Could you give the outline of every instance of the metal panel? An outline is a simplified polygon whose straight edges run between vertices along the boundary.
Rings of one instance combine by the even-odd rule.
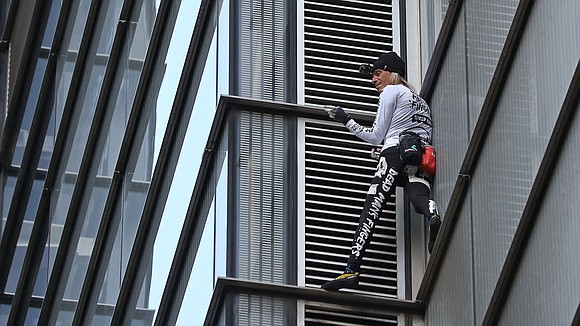
[[[287,204],[284,200],[284,193],[290,187],[284,181],[284,172],[285,151],[284,140],[287,136],[283,116],[263,113],[242,111],[240,115],[239,132],[239,172],[238,208],[236,224],[236,238],[234,239],[236,251],[234,259],[234,268],[237,272],[235,276],[242,279],[280,283],[286,283],[287,275],[291,273],[293,263],[287,257],[292,250],[285,249],[286,240],[291,234],[285,226],[288,218],[284,213]],[[272,299],[241,295],[238,299],[238,312],[234,313],[240,325],[253,325],[260,320],[266,324],[280,324],[288,313],[286,306]],[[249,307],[258,305],[264,309],[249,309]]]
[[[283,179],[284,155],[284,141],[285,133],[283,116],[243,111],[240,117],[240,139],[239,176],[240,180],[238,221],[236,221],[238,230],[236,261],[237,278],[266,281],[277,283],[284,283],[285,268],[288,263],[284,257],[284,240],[285,236],[284,227],[284,193],[286,186]]]
[[[469,116],[466,108],[468,104],[467,87],[467,75],[465,63],[466,52],[464,34],[465,21],[464,16],[464,9],[462,9],[457,20],[457,25],[452,38],[449,42],[446,57],[440,68],[441,72],[433,91],[431,106],[433,114],[434,132],[433,141],[437,151],[437,175],[434,184],[433,194],[437,203],[440,213],[444,215],[455,187],[462,162],[470,141],[469,127]]]
[[[287,56],[288,50],[286,40],[288,34],[286,30],[290,11],[289,1],[280,0],[266,1],[258,1],[244,0],[231,4],[238,7],[237,20],[234,31],[239,39],[239,44],[235,44],[240,52],[235,54],[238,58],[238,63],[234,65],[236,73],[230,77],[240,84],[234,87],[234,93],[241,96],[278,101],[286,101],[286,89],[291,82],[286,77],[291,75],[292,64],[287,60],[292,56]]]
[[[466,202],[457,217],[457,222],[453,232],[445,240],[448,244],[445,257],[441,262],[441,271],[433,285],[432,293],[428,298],[428,304],[425,316],[426,323],[430,326],[469,325],[481,325],[474,322],[474,313],[473,298],[475,289],[473,287],[474,270],[473,266],[472,231],[473,223],[470,216],[471,206]]]
[[[362,326],[385,325],[390,325],[394,326],[399,325],[398,320],[398,315],[394,314],[390,315],[386,313],[376,311],[376,312],[365,311],[362,309],[353,311],[341,305],[337,305],[305,304],[304,309],[304,326],[329,324],[336,325]]]
[[[268,297],[287,300],[287,306],[293,306],[295,300],[296,306],[307,305],[316,310],[310,313],[304,325],[386,325],[407,325],[406,318],[412,319],[420,325],[421,316],[424,311],[424,304],[420,302],[382,298],[374,296],[359,296],[351,294],[339,293],[295,286],[226,278],[219,278],[216,286],[204,325],[223,325],[224,319],[218,324],[217,320],[224,317],[224,313],[239,294],[251,294],[257,298],[264,298],[269,301]],[[292,323],[294,315],[290,315],[280,325],[302,325],[303,318],[297,315],[297,320]],[[228,325],[232,324],[230,315],[226,315]],[[321,321],[316,321],[317,317],[326,317]],[[328,322],[328,316],[332,316],[332,321]],[[267,324],[258,322],[250,325],[259,324]]]
[[[444,0],[441,1],[429,2],[423,19],[428,21],[421,29],[423,34],[427,34],[423,38],[427,44],[423,49],[428,51],[426,56],[430,57],[429,63],[424,80],[420,95],[427,103],[431,103],[431,99],[434,93],[435,87],[442,70],[442,66],[446,59],[447,51],[449,47],[449,43],[454,36],[454,30],[457,23],[457,19],[461,16],[462,12],[463,0],[451,0],[448,2]],[[435,31],[440,28],[441,29],[432,53],[429,45],[432,41]],[[444,12],[443,22],[441,27],[435,23],[439,18],[434,16],[440,12]]]
[[[536,1],[529,6],[531,11],[524,24],[525,28],[502,92],[503,96],[498,101],[496,111],[480,155],[477,168],[472,177],[474,234],[474,264],[476,271],[475,286],[478,290],[475,297],[476,323],[480,323],[486,311],[517,227],[547,145],[580,55],[580,44],[575,36],[578,30],[577,22],[569,13],[578,10],[578,5],[555,6],[549,1]],[[553,17],[570,17],[570,19],[561,18],[557,27],[550,23]],[[558,33],[558,40],[550,36]],[[561,33],[567,29],[570,33]],[[545,60],[546,56],[554,60]]]
[[[577,272],[580,268],[580,260],[576,250],[580,245],[577,235],[580,229],[577,213],[580,206],[577,198],[580,188],[577,178],[571,178],[569,172],[576,169],[579,146],[577,140],[580,136],[580,119],[577,113],[580,101],[580,60],[559,116],[523,214],[493,296],[484,321],[487,324],[496,324],[501,320],[500,324],[509,325],[514,323],[572,325],[577,304],[580,300],[580,282],[576,276]],[[529,297],[536,298],[530,303]],[[546,287],[546,279],[551,280]],[[503,312],[501,319],[498,315]]]
[[[482,1],[466,0],[464,5],[465,9],[466,33],[465,37],[466,47],[466,64],[469,72],[467,75],[469,120],[470,135],[474,130],[497,65],[509,31],[519,0],[502,0]]]
[[[304,76],[298,76],[304,79],[304,104],[339,105],[355,110],[375,112],[376,108],[376,91],[370,84],[369,78],[360,75],[358,71],[359,65],[363,63],[373,63],[380,54],[393,49],[393,41],[392,10],[391,1],[383,0],[379,1],[319,0],[305,0],[304,5],[304,19],[303,23],[304,35]]]
[[[444,214],[444,219],[433,254],[430,258],[425,277],[416,299],[429,302],[425,315],[426,325],[474,325],[473,301],[472,228],[469,201],[465,201],[469,178],[460,174],[460,168],[470,140],[469,125],[467,86],[465,25],[465,8],[462,1],[451,1],[426,78],[421,94],[431,99],[430,105],[433,111],[434,128],[434,144],[437,149],[437,163],[438,167],[433,193],[442,214],[449,210],[453,213],[449,221],[449,214]],[[441,248],[442,242],[446,246]]]

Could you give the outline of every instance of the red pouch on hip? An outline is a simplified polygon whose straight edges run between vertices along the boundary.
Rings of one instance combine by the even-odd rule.
[[[422,156],[422,160],[419,166],[420,169],[428,174],[432,176],[434,176],[436,169],[436,156],[435,151],[433,146],[429,145],[424,145],[424,151]]]

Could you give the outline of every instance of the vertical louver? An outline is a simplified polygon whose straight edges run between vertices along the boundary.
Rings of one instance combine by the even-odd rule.
[[[235,269],[237,278],[283,284],[285,277],[285,273],[289,271],[288,260],[285,256],[285,239],[289,233],[284,227],[284,195],[285,185],[283,176],[284,152],[284,121],[283,116],[242,111],[240,115],[240,145],[239,170],[240,176],[239,199],[239,212],[236,245],[237,252]],[[285,315],[285,307],[274,298],[268,298],[248,296],[239,296],[236,307],[237,325],[280,325]]]
[[[239,4],[240,10],[240,24],[238,32],[240,39],[240,51],[239,74],[240,82],[239,87],[241,96],[278,101],[283,101],[285,92],[284,76],[289,65],[284,60],[285,46],[283,35],[286,21],[283,13],[287,4],[284,0],[262,1],[241,0]]]
[[[284,228],[283,217],[284,207],[283,198],[284,192],[283,165],[284,159],[283,148],[284,130],[283,117],[243,111],[241,115],[240,135],[241,141],[240,161],[239,218],[238,260],[239,264],[237,268],[239,278],[278,283],[283,283],[284,267],[283,253],[284,249]]]
[[[305,0],[304,5],[304,98],[305,104],[338,105],[355,110],[368,111],[375,111],[377,102],[376,91],[369,85],[369,79],[358,74],[358,68],[361,63],[372,63],[380,53],[392,50],[393,40],[392,12],[391,1],[382,0],[378,1],[330,0]]]
[[[323,123],[311,121],[304,121],[304,162],[298,162],[304,169],[305,225],[305,286],[318,287],[324,282],[332,279],[343,271],[350,250],[352,239],[370,182],[375,171],[376,161],[369,156],[371,146],[352,135],[341,125]],[[397,261],[395,203],[394,197],[385,203],[384,209],[378,224],[370,247],[367,251],[363,265],[364,274],[359,289],[350,291],[390,297],[397,297]]]

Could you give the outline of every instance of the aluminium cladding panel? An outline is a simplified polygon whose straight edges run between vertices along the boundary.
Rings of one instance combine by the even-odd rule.
[[[526,251],[523,256],[499,321],[499,325],[571,325],[580,299],[580,279],[577,274],[580,269],[580,256],[577,251],[580,246],[580,218],[578,220],[580,184],[578,174],[570,171],[578,171],[578,154],[580,150],[580,143],[576,140],[580,139],[580,116],[577,112],[565,143],[551,179],[542,205],[530,236]]]
[[[286,40],[288,33],[285,29],[287,28],[289,16],[286,12],[290,9],[289,1],[280,0],[264,1],[241,0],[237,3],[239,26],[234,31],[239,40],[236,45],[239,49],[237,64],[233,66],[239,71],[232,77],[240,83],[233,88],[238,91],[240,96],[276,101],[288,101],[285,97],[289,83],[285,78],[291,75],[289,71],[293,67],[288,61],[288,54],[290,50]]]
[[[466,25],[465,30],[466,62],[468,72],[467,77],[469,118],[470,135],[473,132],[492,79],[518,4],[520,0],[466,0],[463,5]]]
[[[441,214],[445,217],[445,212],[458,178],[458,174],[470,142],[470,132],[473,128],[469,124],[466,60],[465,15],[463,6],[459,15],[439,77],[435,87],[430,105],[433,113],[434,129],[434,144],[437,150],[437,175],[435,179],[433,193]],[[430,326],[467,325],[474,325],[472,234],[472,224],[469,201],[466,200],[456,219],[456,225],[450,239],[446,240],[449,244],[431,294],[425,315],[425,323]]]
[[[292,299],[280,298],[268,296],[240,293],[231,297],[234,302],[234,309],[239,309],[238,313],[231,316],[233,322],[227,324],[234,325],[246,326],[261,325],[287,325],[289,326],[296,325],[296,302]]]
[[[303,208],[299,209],[303,215],[304,239],[297,241],[305,246],[299,256],[303,262],[304,286],[317,287],[340,274],[344,269],[350,250],[354,233],[377,162],[369,156],[372,146],[353,135],[342,125],[333,122],[310,120],[302,120],[298,129],[303,129],[303,139],[299,139],[299,143],[303,144],[304,150],[299,149],[299,173],[301,179],[298,193],[303,195]],[[381,218],[375,228],[372,242],[368,249],[362,266],[364,276],[357,290],[343,290],[349,292],[363,293],[397,298],[398,292],[397,284],[398,268],[397,262],[396,215],[395,198],[391,197],[384,203]]]
[[[285,283],[291,262],[285,260],[285,249],[286,239],[289,235],[285,228],[286,224],[284,193],[289,186],[284,177],[286,127],[284,121],[284,116],[257,112],[241,111],[239,125],[239,142],[240,150],[238,163],[239,175],[237,235],[236,242],[237,278],[278,283]]]
[[[339,0],[304,0],[303,21],[298,22],[304,30],[302,50],[298,55],[302,57],[304,75],[299,77],[304,79],[304,90],[300,90],[304,95],[304,99],[298,99],[306,104],[331,105],[339,105],[351,109],[374,112],[377,104],[376,90],[372,86],[368,77],[360,75],[358,71],[359,65],[363,63],[373,63],[380,54],[393,49],[393,36],[394,32],[391,1],[385,0],[363,0],[359,1]]]
[[[580,3],[570,0],[555,7],[549,0],[534,1],[527,24],[508,76],[484,145],[480,153],[479,163],[471,178],[474,257],[475,313],[476,325],[483,320],[517,227],[558,116],[580,55],[580,43],[577,37],[579,30],[576,14],[580,13]],[[562,200],[555,204],[570,205],[567,201]],[[557,25],[553,24],[553,17],[559,17]],[[551,277],[544,281],[550,282]]]
[[[463,10],[458,19],[453,37],[450,41],[446,57],[442,65],[440,74],[434,89],[430,105],[432,114],[434,129],[433,143],[437,152],[437,174],[434,181],[433,194],[441,215],[444,216],[454,188],[470,141],[470,131],[468,107],[467,76],[465,61],[466,54],[464,34],[464,27],[465,23]]]
[[[481,159],[472,179],[471,186],[454,234],[463,233],[462,237],[455,235],[450,240],[450,247],[431,297],[426,320],[432,325],[446,325],[460,321],[464,324],[480,324],[485,312],[505,259],[537,169],[579,55],[578,42],[572,35],[577,34],[578,25],[572,22],[574,9],[570,1],[562,6],[550,6],[549,1],[541,1],[534,9],[501,99],[487,139],[481,153]],[[438,115],[443,102],[469,92],[454,91],[446,85],[464,80],[464,67],[477,74],[483,71],[472,60],[466,64],[463,60],[465,56],[459,43],[463,42],[464,27],[469,25],[463,13],[459,19],[445,64],[454,68],[443,67],[432,104],[436,124],[435,141],[439,155],[439,166],[435,194],[441,204],[448,202],[449,192],[443,188],[445,183],[454,182],[451,172],[457,171],[463,157],[464,150],[451,141],[465,132],[451,112],[443,117]],[[462,295],[464,289],[457,285],[457,278],[466,279],[473,277],[473,297]],[[450,310],[439,307],[444,299],[452,307],[459,305],[467,307],[464,311]],[[558,27],[549,22],[550,17],[567,17]],[[466,219],[471,221],[473,228],[465,228]],[[546,56],[556,58],[550,62],[541,59]],[[563,40],[554,38],[549,35],[562,35]],[[476,101],[469,100],[470,106],[476,105]],[[474,269],[471,273],[469,264],[473,264]],[[450,108],[461,112],[462,108]]]
[[[425,323],[430,326],[469,325],[479,325],[474,322],[474,312],[473,297],[474,293],[473,284],[474,273],[473,266],[472,233],[472,222],[470,214],[471,207],[466,201],[458,217],[454,231],[450,238],[445,240],[449,243],[444,259],[441,263],[440,271],[433,287],[432,293],[428,300],[428,305],[425,314]]]
[[[239,179],[234,217],[229,246],[233,248],[234,256],[229,258],[235,278],[283,284],[294,284],[296,278],[295,249],[292,244],[295,239],[293,221],[289,204],[293,201],[288,166],[291,148],[288,141],[290,131],[287,116],[248,111],[240,111],[239,116],[239,124],[236,133],[239,149],[239,157],[236,161],[235,173]],[[239,325],[282,325],[287,315],[295,315],[296,307],[288,305],[281,299],[249,295],[239,295],[233,309]]]
[[[440,209],[444,208],[454,188],[457,173],[462,165],[466,150],[478,120],[484,102],[518,2],[513,0],[495,0],[486,2],[474,1],[464,1],[450,45],[430,103],[433,114],[434,126],[434,143],[438,151],[438,170],[434,193]]]

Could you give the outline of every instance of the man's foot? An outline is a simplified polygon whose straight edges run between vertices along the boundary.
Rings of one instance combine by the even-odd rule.
[[[438,215],[434,215],[430,218],[429,223],[429,235],[428,250],[430,254],[431,254],[435,241],[441,225],[441,221],[439,216]]]
[[[348,266],[344,273],[333,280],[325,283],[320,287],[323,289],[329,291],[337,291],[342,288],[357,288],[360,278],[360,272],[356,271],[356,272],[352,271]]]

